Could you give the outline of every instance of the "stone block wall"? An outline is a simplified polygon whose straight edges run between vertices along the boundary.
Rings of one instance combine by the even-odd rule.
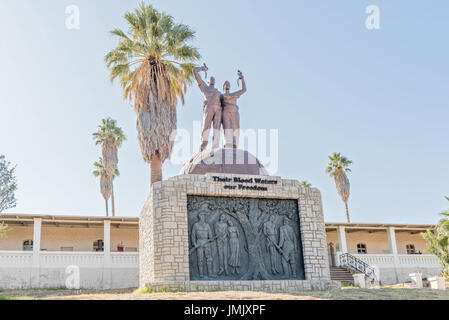
[[[264,186],[268,189],[264,191],[259,190],[239,189],[239,183],[226,183],[214,181],[213,177],[218,174],[208,174],[204,175],[181,175],[153,184],[150,194],[140,214],[139,232],[140,250],[140,286],[152,285],[157,287],[167,285],[172,288],[179,288],[189,290],[195,287],[206,287],[212,290],[219,288],[225,290],[262,288],[267,291],[275,291],[284,288],[303,290],[318,289],[325,289],[331,287],[338,287],[339,283],[330,280],[329,262],[327,256],[325,227],[321,199],[321,194],[318,189],[306,189],[301,186],[299,181],[282,179],[278,177],[223,174],[219,174],[220,178],[260,179],[276,180],[277,184],[268,184]],[[298,203],[305,272],[305,281],[296,280],[292,282],[288,280],[264,281],[189,281],[189,261],[187,207],[187,195],[191,195],[291,199],[296,199]],[[224,189],[225,184],[238,186],[234,189]]]

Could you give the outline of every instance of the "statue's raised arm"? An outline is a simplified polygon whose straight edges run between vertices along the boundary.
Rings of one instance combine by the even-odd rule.
[[[203,91],[206,85],[206,84],[202,78],[201,77],[199,73],[199,72],[204,71],[208,72],[208,69],[206,65],[202,66],[201,66],[193,68],[193,70],[194,76],[201,90],[202,91]]]
[[[239,79],[242,83],[242,89],[238,91],[230,93],[230,82],[226,81],[223,86],[222,103],[223,107],[222,118],[224,132],[225,142],[225,148],[238,148],[239,139],[240,131],[240,122],[239,109],[237,105],[237,100],[247,91],[246,84],[244,77],[241,71],[238,71],[238,75]]]
[[[207,84],[205,83],[199,74],[200,71],[209,71],[205,63],[204,66],[194,68],[193,70],[194,76],[198,84],[204,98],[203,111],[203,123],[202,130],[200,151],[203,151],[207,147],[210,133],[210,129],[213,123],[213,149],[218,148],[219,144],[221,120],[221,94],[215,87],[215,78],[211,76],[208,80]]]
[[[243,75],[241,71],[238,71],[238,75],[240,82],[241,80],[242,85],[242,89],[233,93],[230,94],[238,98],[245,93],[246,93],[247,89],[245,80]]]

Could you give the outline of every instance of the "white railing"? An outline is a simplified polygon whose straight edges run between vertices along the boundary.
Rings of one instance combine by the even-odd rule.
[[[74,265],[86,268],[103,268],[105,263],[104,256],[104,252],[74,252],[52,251],[41,251],[39,255],[39,266],[43,268],[64,268],[70,265]],[[0,267],[31,267],[33,254],[33,251],[0,251]],[[116,268],[139,268],[139,252],[110,252],[111,261],[110,266]]]
[[[416,267],[414,266],[427,267],[434,267],[432,266],[439,267],[440,265],[437,256],[436,256],[432,254],[415,254],[411,255],[398,255],[400,265],[406,267],[404,266],[409,266]]]
[[[22,251],[0,251],[0,288],[6,288],[10,289],[19,288],[25,288],[54,287],[65,286],[68,274],[67,267],[72,266],[79,267],[81,273],[80,280],[81,287],[86,288],[104,289],[107,288],[126,288],[138,286],[139,268],[139,252],[112,252],[108,255],[103,252],[73,252],[59,251],[55,252],[47,251],[42,251],[38,253]]]
[[[139,266],[139,253],[137,252],[113,252],[115,253],[111,253],[111,263],[112,267],[134,267],[138,268]]]
[[[434,267],[438,268],[440,265],[438,259],[435,255],[429,254],[398,254],[398,260],[399,264],[398,267]],[[394,256],[391,254],[354,254],[352,255],[372,266],[387,267],[394,267]]]
[[[359,259],[372,266],[380,266],[378,267],[385,266],[394,266],[394,259],[393,255],[389,254],[353,254],[353,256]]]
[[[29,251],[0,251],[0,267],[30,267],[32,262],[32,258],[33,252]]]
[[[40,254],[40,266],[44,268],[56,268],[65,267],[71,265],[75,265],[81,267],[95,268],[99,268],[103,267],[104,257],[104,252],[56,252],[42,251]]]

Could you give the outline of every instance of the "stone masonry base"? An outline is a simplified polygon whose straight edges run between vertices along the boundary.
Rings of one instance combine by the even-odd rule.
[[[318,189],[303,188],[299,181],[270,176],[260,176],[220,174],[220,178],[227,178],[230,185],[236,185],[234,189],[225,188],[223,183],[214,178],[214,174],[204,175],[181,175],[153,184],[148,198],[141,212],[139,224],[140,234],[139,238],[140,244],[139,256],[140,270],[139,287],[151,286],[152,290],[165,289],[191,291],[237,290],[252,290],[273,292],[282,291],[323,290],[340,287],[339,283],[331,280],[330,276],[326,237],[321,198],[321,194]],[[227,197],[265,198],[280,199],[293,199],[298,201],[300,227],[305,276],[305,280],[268,280],[242,281],[238,280],[204,281],[190,281],[187,199],[189,195]],[[237,188],[240,179],[255,181],[255,178],[273,180],[277,183],[266,184],[266,190],[241,189]]]
[[[213,291],[217,290],[228,291],[255,291],[274,292],[307,291],[313,290],[316,291],[321,290],[338,289],[341,287],[341,283],[337,281],[321,280],[262,280],[260,281],[196,281],[174,282],[168,281],[160,283],[148,283],[147,286],[156,291],[168,289],[172,291],[186,291],[190,292],[201,291]]]

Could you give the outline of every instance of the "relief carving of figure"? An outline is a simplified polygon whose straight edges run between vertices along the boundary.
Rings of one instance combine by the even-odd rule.
[[[215,224],[215,232],[217,239],[217,244],[219,263],[219,267],[218,276],[223,274],[228,275],[228,225],[226,221],[226,215],[222,214],[219,220]]]
[[[270,257],[271,271],[273,275],[280,274],[280,273],[277,267],[277,243],[276,245],[277,240],[276,236],[277,234],[275,222],[275,216],[271,214],[269,221],[265,222],[263,226],[263,232],[267,239],[267,250],[269,251]]]
[[[292,273],[293,277],[296,277],[296,259],[297,245],[297,241],[295,233],[293,229],[289,224],[289,220],[286,216],[284,219],[284,225],[280,229],[280,238],[278,247],[282,249],[282,264],[285,277],[286,276],[290,276],[289,268],[291,268]]]
[[[221,93],[215,87],[215,77],[210,77],[207,85],[203,80],[199,74],[200,71],[206,71],[209,69],[205,65],[201,67],[195,67],[193,70],[194,76],[198,84],[204,98],[203,115],[203,125],[202,130],[200,151],[203,151],[207,146],[211,127],[213,123],[213,148],[219,148],[220,132],[220,128],[222,120]]]
[[[242,89],[238,91],[231,93],[230,90],[230,81],[225,81],[223,88],[224,93],[222,94],[221,99],[223,109],[222,110],[222,121],[224,132],[225,148],[238,148],[239,139],[240,131],[240,122],[239,109],[237,105],[237,99],[246,92],[246,84],[242,73],[238,70],[238,76],[242,83]]]
[[[212,266],[213,259],[210,244],[214,240],[211,229],[208,223],[205,222],[207,213],[202,210],[198,215],[199,221],[194,224],[192,228],[191,237],[191,241],[194,248],[197,252],[197,260],[200,279],[204,277],[203,266],[204,268],[204,257],[206,258],[207,272],[208,276],[212,276],[213,271]]]
[[[240,236],[238,228],[233,224],[232,220],[228,220],[229,229],[228,227],[229,241],[230,251],[229,266],[231,266],[231,269],[233,274],[237,274],[239,273],[238,269],[240,266],[240,242],[239,238]]]

